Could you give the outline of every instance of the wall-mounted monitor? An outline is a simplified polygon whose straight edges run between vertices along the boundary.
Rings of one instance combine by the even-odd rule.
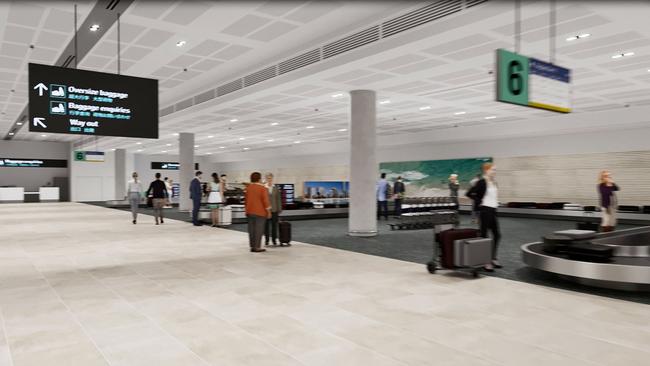
[[[0,158],[0,168],[4,167],[15,168],[67,168],[67,160],[53,159],[39,159],[17,158]]]
[[[29,63],[29,131],[43,133],[56,133],[101,136],[110,136],[144,138],[158,138],[158,80],[37,64]]]
[[[151,169],[154,170],[179,170],[180,166],[180,163],[176,162],[151,162]],[[199,163],[195,163],[194,169],[199,171]]]

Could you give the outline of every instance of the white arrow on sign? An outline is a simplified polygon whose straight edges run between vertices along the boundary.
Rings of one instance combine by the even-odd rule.
[[[40,125],[43,128],[48,128],[46,127],[48,126],[43,123],[45,119],[40,117],[34,117],[33,120],[33,124],[35,127]]]
[[[49,89],[43,83],[39,83],[32,89],[38,89],[39,93],[39,96],[43,96],[43,92]]]

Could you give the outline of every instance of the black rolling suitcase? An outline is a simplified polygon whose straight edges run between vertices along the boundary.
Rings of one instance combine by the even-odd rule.
[[[280,221],[279,224],[279,237],[280,245],[285,245],[289,246],[291,241],[291,225],[289,222],[285,221]]]
[[[581,230],[589,230],[598,232],[599,230],[599,224],[594,222],[580,222],[576,224],[576,229]]]
[[[566,247],[565,251],[568,255],[570,259],[574,260],[592,262],[609,262],[609,261],[613,255],[613,250],[610,246],[588,243],[575,243]]]

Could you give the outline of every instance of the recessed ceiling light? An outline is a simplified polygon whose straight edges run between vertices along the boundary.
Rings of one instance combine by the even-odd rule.
[[[312,129],[316,127],[312,125],[313,126],[307,126],[306,129]]]
[[[195,148],[199,148],[201,146],[198,145],[194,145]]]
[[[213,153],[209,152],[205,154],[210,155]]]
[[[458,111],[460,112],[455,112],[454,115],[463,115],[467,113],[464,111]]]
[[[174,133],[171,135],[175,136],[179,136],[179,133]]]
[[[162,153],[167,153],[167,150],[163,150],[163,151],[160,152]]]
[[[111,151],[116,151],[116,149],[114,148],[112,148]]]
[[[142,149],[138,149],[137,152],[141,152],[145,150]]]
[[[295,143],[293,144],[299,144],[302,142],[298,140],[293,142]]]
[[[209,138],[213,138],[215,136],[211,135],[209,136],[207,137]]]
[[[332,98],[338,98],[344,96],[344,94],[342,93],[339,93],[331,95]]]
[[[240,137],[239,140],[245,140],[245,138],[244,137]]]
[[[238,119],[231,119],[230,122],[238,122]]]
[[[348,130],[345,128],[341,128],[343,129],[339,129],[336,131],[341,132],[345,132]]]
[[[90,28],[89,27],[90,31],[94,32],[98,30],[99,30],[100,26],[98,24],[93,24]]]
[[[420,107],[419,110],[422,111],[431,109],[431,106],[423,106],[425,107]]]
[[[182,40],[176,43],[177,48],[178,47],[183,47],[187,42],[183,40]]]
[[[390,104],[392,102],[389,100],[382,100],[384,101],[380,101],[379,104],[382,105],[386,104]]]
[[[268,139],[267,142],[274,142],[274,139]]]
[[[274,122],[269,124],[272,126],[276,126],[280,124],[278,122]]]
[[[10,132],[9,135],[12,136],[16,134],[14,132]]]
[[[172,144],[166,144],[166,146],[172,146]]]
[[[495,116],[486,116],[485,119],[487,120],[491,119],[495,119],[497,117]]]
[[[245,147],[244,146],[243,150],[248,150],[251,148]]]
[[[586,38],[592,35],[588,33],[583,33],[585,34],[582,34],[574,36],[565,39],[568,41],[568,42],[580,39]]]
[[[41,137],[47,137],[47,135],[45,134],[41,134]]]
[[[631,56],[635,54],[634,52],[624,52],[626,53],[617,54],[612,56],[611,58],[616,59],[623,57]]]
[[[140,142],[136,142],[136,145],[140,145],[143,143]]]
[[[20,126],[23,125],[23,124],[24,123],[20,122],[15,123]]]

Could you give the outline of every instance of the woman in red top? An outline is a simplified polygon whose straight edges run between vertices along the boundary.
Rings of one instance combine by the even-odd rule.
[[[261,247],[261,242],[265,227],[266,220],[271,217],[271,206],[268,191],[266,187],[260,183],[261,175],[259,172],[253,172],[250,177],[251,183],[247,186],[245,194],[245,207],[248,223],[249,242],[251,252],[262,252],[267,251]]]

